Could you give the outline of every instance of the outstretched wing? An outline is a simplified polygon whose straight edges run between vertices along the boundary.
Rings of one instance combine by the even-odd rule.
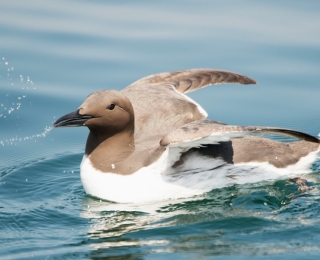
[[[301,132],[289,129],[283,128],[267,127],[257,126],[240,126],[226,125],[215,121],[205,120],[201,120],[199,121],[191,122],[169,133],[168,135],[164,136],[160,142],[160,145],[165,146],[171,146],[190,147],[190,148],[207,144],[217,143],[225,141],[229,141],[231,138],[242,137],[246,135],[259,134],[272,134],[283,135],[293,137],[307,141],[319,144],[319,139],[308,134]]]
[[[273,165],[280,168],[297,163],[301,158],[318,149],[319,149],[319,139],[305,133],[285,128],[262,127],[256,126],[236,126],[226,125],[218,122],[205,120],[200,121],[192,122],[181,127],[171,132],[161,139],[160,144],[169,148],[169,156],[171,159],[172,168],[181,167],[177,170],[183,169],[184,161],[188,161],[192,156],[195,151],[204,156],[193,157],[198,161],[194,165],[201,165],[200,158],[206,161],[209,157],[222,159],[218,167],[227,163],[267,162]],[[272,134],[283,135],[297,138],[304,141],[287,143],[271,140],[266,138],[250,136],[256,134]],[[188,160],[184,160],[187,156],[191,156]],[[191,167],[189,163],[186,167]],[[208,166],[212,167],[211,162]]]
[[[183,94],[193,91],[212,84],[234,83],[245,84],[255,84],[255,81],[245,76],[236,73],[210,69],[194,69],[190,70],[162,73],[149,76],[141,79],[131,84],[122,91],[129,99],[133,106],[135,113],[135,125],[137,134],[142,133],[149,136],[150,134],[162,136],[190,122],[205,119],[208,115],[197,103]]]
[[[186,93],[191,92],[209,85],[220,84],[232,83],[241,84],[254,84],[258,83],[254,80],[245,76],[232,72],[220,70],[210,69],[192,69],[188,70],[179,71],[171,72],[167,72],[151,75],[143,78],[133,83],[126,88],[131,88],[147,84],[162,83],[169,82],[174,83],[176,90],[182,93]]]

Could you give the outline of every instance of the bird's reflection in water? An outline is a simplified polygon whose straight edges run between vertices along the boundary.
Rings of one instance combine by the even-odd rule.
[[[282,221],[287,215],[292,203],[296,203],[297,199],[302,198],[317,189],[300,189],[308,186],[313,187],[310,176],[307,183],[300,179],[275,181],[233,186],[214,190],[201,196],[177,200],[171,200],[141,204],[123,204],[110,202],[86,196],[82,200],[82,210],[81,217],[88,219],[91,224],[88,233],[88,243],[91,249],[92,258],[111,256],[129,260],[132,255],[144,257],[146,252],[168,253],[183,250],[191,250],[201,241],[202,246],[206,246],[205,241],[215,240],[220,243],[227,239],[229,232],[244,232],[238,224],[244,221],[259,222],[257,226],[266,230],[274,229],[274,225],[283,225]],[[202,230],[200,235],[195,230]],[[241,245],[234,243],[235,248]],[[252,225],[250,230],[256,228]]]

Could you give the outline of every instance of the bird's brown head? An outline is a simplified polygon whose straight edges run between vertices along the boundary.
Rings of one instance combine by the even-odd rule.
[[[127,97],[120,92],[112,90],[101,90],[93,93],[89,95],[79,109],[60,118],[52,125],[55,127],[63,127],[86,126],[90,129],[91,132],[99,135],[104,134],[111,135],[123,131],[134,131],[134,112],[131,103]]]

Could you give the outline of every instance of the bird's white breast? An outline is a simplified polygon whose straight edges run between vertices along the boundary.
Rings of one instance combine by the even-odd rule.
[[[167,150],[155,163],[147,167],[144,167],[132,174],[128,175],[123,175],[111,173],[104,173],[94,168],[88,158],[84,156],[80,167],[81,175],[81,180],[86,193],[99,198],[112,201],[124,203],[135,202],[143,202],[165,200],[173,198],[177,198],[188,197],[202,193],[204,191],[198,190],[194,190],[179,186],[164,180],[164,177],[161,173],[165,171],[167,157],[168,155]]]

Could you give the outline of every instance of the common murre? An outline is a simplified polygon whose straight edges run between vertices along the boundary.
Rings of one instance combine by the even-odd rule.
[[[89,95],[77,111],[61,117],[54,123],[54,127],[73,126],[87,126],[90,131],[87,141],[84,158],[81,164],[81,178],[85,191],[90,195],[108,200],[120,202],[139,202],[191,196],[228,185],[270,179],[296,172],[305,171],[316,158],[319,150],[319,139],[298,131],[281,128],[249,126],[233,126],[215,121],[206,120],[207,114],[201,106],[183,94],[209,85],[227,83],[256,84],[254,80],[236,73],[209,69],[190,70],[155,74],[136,81],[120,92],[112,90],[102,90]],[[284,143],[260,137],[248,136],[255,133],[272,133],[293,136],[303,140],[290,143]]]

